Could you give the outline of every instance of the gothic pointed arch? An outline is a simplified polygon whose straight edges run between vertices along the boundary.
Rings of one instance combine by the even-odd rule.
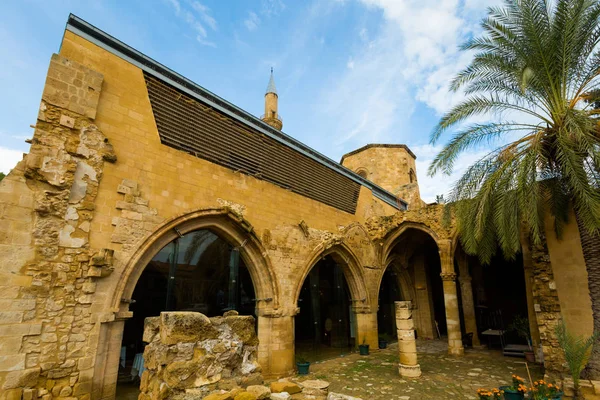
[[[381,255],[382,257],[381,261],[382,265],[387,265],[390,256],[394,248],[398,241],[405,232],[410,229],[415,229],[423,232],[429,235],[438,246],[443,235],[441,235],[429,226],[420,222],[404,221],[398,225],[395,229],[391,230],[384,238],[381,243],[382,251]]]
[[[297,305],[302,285],[309,273],[318,261],[330,255],[341,268],[346,279],[352,298],[353,306],[361,308],[370,306],[370,302],[368,293],[365,282],[365,277],[359,261],[355,254],[346,243],[339,239],[335,239],[321,244],[314,249],[302,269],[294,286],[293,301]]]
[[[277,309],[279,304],[278,286],[267,254],[250,223],[238,214],[226,207],[220,208],[199,210],[173,218],[163,224],[143,241],[124,266],[112,299],[112,307],[125,311],[138,280],[148,263],[157,252],[177,238],[187,233],[201,229],[209,230],[241,250],[240,255],[247,266],[252,280],[257,298],[256,308],[259,315],[263,309]]]

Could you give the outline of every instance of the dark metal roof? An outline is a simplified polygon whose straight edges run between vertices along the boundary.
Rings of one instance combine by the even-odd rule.
[[[256,117],[223,99],[170,69],[76,16],[70,13],[67,23],[66,29],[140,68],[146,73],[198,100],[225,115],[255,130],[303,155],[312,159],[331,170],[371,190],[374,196],[395,208],[403,210],[407,209],[407,203],[393,194],[353,172],[334,161],[286,134],[271,127]]]
[[[416,156],[405,144],[368,144],[366,145],[343,155],[340,162],[342,164],[345,158],[359,153],[371,148],[402,148],[406,150],[415,160]]]
[[[144,72],[150,100],[162,145],[163,144],[211,162],[274,184],[293,192],[336,208],[355,215],[361,185],[317,162],[239,122],[234,120],[152,76]]]

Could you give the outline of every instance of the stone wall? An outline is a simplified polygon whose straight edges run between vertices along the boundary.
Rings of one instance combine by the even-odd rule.
[[[563,365],[564,361],[564,357],[558,343],[555,333],[555,328],[561,317],[561,309],[549,255],[546,242],[538,245],[532,244],[531,247],[533,282],[532,288],[533,292],[534,309],[539,330],[544,357],[544,364],[546,368],[546,373],[553,375],[566,371]]]
[[[244,387],[263,383],[261,369],[257,362],[258,339],[255,330],[255,319],[251,316],[240,316],[235,312],[228,312],[222,317],[209,318],[202,314],[193,312],[164,312],[158,317],[147,318],[144,333],[144,341],[148,342],[144,352],[144,357],[146,370],[142,373],[139,400],[183,399],[201,398],[216,390],[230,390],[236,387]]]
[[[7,290],[0,290],[3,306],[0,315],[0,372],[1,398],[76,397],[90,390],[93,373],[93,358],[87,350],[97,338],[89,333],[99,316],[92,314],[91,305],[97,279],[110,269],[112,250],[89,248],[89,237],[98,189],[106,162],[113,163],[116,159],[111,145],[94,122],[103,80],[103,75],[55,54],[51,61],[39,111],[30,153],[0,184],[0,263]]]
[[[410,208],[420,208],[423,204],[420,198],[419,187],[417,181],[416,158],[406,145],[371,144],[347,154],[342,159],[341,164],[354,171],[359,173],[376,184],[405,200],[409,205]]]

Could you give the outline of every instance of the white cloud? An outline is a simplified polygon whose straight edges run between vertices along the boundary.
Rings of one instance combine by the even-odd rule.
[[[260,19],[256,13],[252,11],[250,11],[247,18],[244,22],[245,25],[249,31],[253,31],[258,27],[260,23]]]
[[[467,151],[456,160],[454,169],[451,175],[439,174],[433,177],[427,176],[427,170],[433,159],[442,149],[443,145],[429,145],[413,146],[411,149],[417,157],[416,163],[417,175],[421,197],[425,202],[430,203],[435,201],[437,195],[443,195],[447,198],[454,183],[459,179],[469,166],[486,155],[490,151],[481,149],[477,150]]]
[[[267,16],[267,17],[274,16],[278,15],[281,12],[286,8],[284,2],[281,0],[262,0],[262,8],[261,13]]]
[[[15,167],[18,162],[22,160],[23,156],[23,152],[18,150],[11,149],[3,147],[0,147],[0,172],[7,174],[9,173],[11,169]]]
[[[430,132],[416,132],[409,129],[409,121],[415,108],[422,103],[440,115],[465,98],[464,93],[452,93],[448,90],[450,81],[462,69],[468,65],[472,55],[459,50],[459,45],[471,35],[479,33],[481,28],[479,24],[488,6],[502,0],[359,0],[367,9],[383,13],[383,21],[376,30],[357,26],[358,39],[342,74],[322,91],[319,107],[324,113],[337,121],[332,132],[338,151],[346,152],[370,142],[406,143],[418,155],[417,164],[422,197],[427,201],[434,201],[436,194],[447,193],[451,185],[470,164],[487,152],[476,149],[464,154],[456,164],[454,172],[450,177],[441,175],[431,178],[427,176],[427,170],[432,159],[442,148],[442,142],[434,146],[422,144],[428,141]]]
[[[210,9],[197,1],[193,1],[191,4],[193,9],[197,12],[201,20],[206,24],[213,30],[217,31],[217,23],[215,19],[210,15]]]
[[[368,41],[368,30],[366,28],[362,28],[359,32],[359,37],[364,41]]]
[[[168,0],[169,3],[175,8],[176,14],[179,14],[181,11],[181,6],[178,0]]]
[[[207,46],[216,47],[216,44],[208,39],[208,32],[204,25],[209,27],[213,31],[217,31],[217,22],[210,14],[210,9],[204,5],[197,1],[188,1],[189,9],[181,4],[180,0],[168,0],[168,2],[174,9],[176,15],[186,22],[189,27],[195,32],[197,41],[201,44]]]

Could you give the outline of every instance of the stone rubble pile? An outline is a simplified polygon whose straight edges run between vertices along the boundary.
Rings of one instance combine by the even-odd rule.
[[[139,400],[188,399],[201,399],[216,390],[230,391],[232,389],[262,383],[261,369],[256,360],[258,341],[255,331],[255,319],[251,316],[240,316],[230,311],[222,317],[209,318],[198,312],[164,312],[158,317],[146,318],[143,340],[148,343],[144,352],[145,368],[141,379]],[[228,399],[229,397],[218,396],[213,399]]]
[[[321,380],[309,380],[294,382],[284,379],[272,382],[267,386],[263,385],[261,370],[256,360],[258,341],[255,331],[255,319],[251,316],[240,316],[234,311],[228,311],[221,317],[208,318],[204,314],[193,312],[164,312],[158,317],[146,318],[143,340],[148,343],[144,352],[145,368],[141,379],[139,400],[300,400],[361,400],[357,398],[328,392],[329,382]]]

